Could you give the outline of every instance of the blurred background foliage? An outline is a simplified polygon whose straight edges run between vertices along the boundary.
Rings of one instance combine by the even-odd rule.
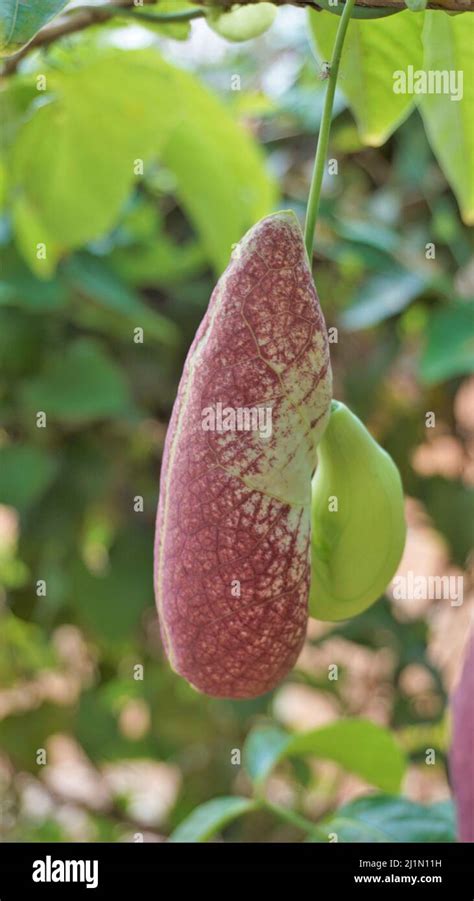
[[[457,608],[442,600],[396,601],[390,593],[357,619],[333,627],[311,621],[307,643],[294,673],[271,695],[249,702],[216,701],[199,695],[168,669],[161,646],[153,599],[152,546],[163,442],[185,355],[233,245],[256,219],[279,206],[292,207],[303,217],[323,97],[323,63],[310,48],[305,12],[285,7],[266,36],[242,45],[228,45],[200,22],[145,29],[131,22],[109,22],[32,54],[2,83],[2,183],[0,319],[1,376],[0,485],[0,832],[5,840],[128,840],[140,832],[148,841],[166,837],[196,806],[220,795],[249,795],[252,764],[245,769],[231,761],[251,730],[273,723],[270,745],[281,747],[281,728],[297,733],[359,715],[390,729],[408,758],[402,793],[413,802],[434,804],[424,840],[439,838],[437,815],[450,795],[446,766],[448,734],[447,695],[456,677],[471,615],[474,410],[474,271],[471,236],[429,145],[419,112],[414,110],[382,147],[365,147],[342,91],[337,93],[330,149],[339,171],[325,179],[313,270],[328,327],[339,330],[331,348],[336,392],[362,418],[399,465],[407,495],[408,541],[400,572],[464,576],[464,603]],[[374,786],[392,790],[389,782],[316,754],[290,755],[268,774],[265,797],[286,809],[297,808],[312,821],[330,816],[344,803],[351,811]],[[297,826],[262,810],[227,827],[226,836],[236,840],[301,840]],[[427,412],[436,412],[436,428],[424,426]],[[436,749],[435,764],[426,766],[426,748]],[[48,426],[37,428],[37,412],[45,411]],[[328,667],[339,666],[339,679],[328,681]],[[434,243],[435,259],[424,253]]]

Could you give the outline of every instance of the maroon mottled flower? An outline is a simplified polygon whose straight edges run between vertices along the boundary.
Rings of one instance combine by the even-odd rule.
[[[452,699],[453,734],[450,755],[450,772],[452,785],[458,816],[458,834],[461,842],[474,842],[474,635],[472,635],[468,647],[460,680]]]
[[[294,665],[304,640],[308,613],[311,477],[316,464],[316,446],[328,420],[331,397],[331,374],[326,331],[296,216],[284,211],[262,220],[244,237],[214,291],[208,309],[189,351],[168,431],[162,467],[155,550],[155,589],[164,645],[172,667],[198,689],[215,697],[251,698],[272,689]]]

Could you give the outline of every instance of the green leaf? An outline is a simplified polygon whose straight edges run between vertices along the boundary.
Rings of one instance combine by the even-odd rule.
[[[426,344],[421,360],[420,369],[422,380],[427,384],[434,384],[453,377],[474,372],[474,304],[470,302],[454,302],[432,313],[428,324]]]
[[[132,286],[164,286],[191,281],[199,273],[207,269],[207,257],[199,241],[194,237],[184,241],[179,234],[174,239],[169,233],[166,218],[154,204],[142,194],[134,198],[112,238],[114,246],[108,257],[107,261],[118,276]],[[173,181],[173,174],[161,171],[150,174],[149,185],[150,194],[161,190],[155,183],[161,179]]]
[[[13,506],[21,512],[38,501],[50,485],[57,470],[57,464],[54,456],[40,448],[25,444],[21,445],[11,444],[0,448],[0,503]]]
[[[247,228],[270,211],[276,202],[275,186],[265,171],[264,158],[258,146],[244,130],[239,127],[217,99],[186,73],[176,70],[173,75],[183,114],[182,120],[169,139],[162,159],[175,175],[177,180],[177,192],[199,235],[216,272],[220,273],[228,263],[233,246],[240,240]]]
[[[408,115],[414,105],[414,98],[408,94],[394,94],[394,73],[411,65],[417,68],[421,67],[423,60],[421,37],[424,16],[405,11],[393,16],[369,21],[350,20],[341,61],[338,85],[347,99],[356,120],[361,139],[368,145],[381,146],[396,128]],[[309,16],[311,30],[322,59],[330,59],[338,25],[338,18],[325,11],[318,13],[310,11]]]
[[[405,0],[405,3],[408,9],[409,9],[413,12],[421,12],[425,10],[427,5],[427,0]]]
[[[65,278],[76,290],[104,308],[124,317],[132,327],[142,327],[146,337],[150,336],[166,344],[177,345],[179,338],[179,332],[175,325],[164,316],[148,307],[142,300],[139,295],[126,285],[109,267],[106,262],[90,254],[81,253],[68,260],[64,267]]]
[[[55,354],[49,359],[43,372],[35,380],[24,386],[22,393],[22,399],[25,406],[31,411],[44,411],[47,415],[71,424],[97,420],[103,418],[130,414],[133,410],[128,386],[121,369],[107,354],[99,343],[91,339],[81,338],[68,345],[63,352]]]
[[[19,251],[33,273],[42,280],[47,280],[53,275],[62,253],[62,248],[59,242],[50,236],[42,223],[37,217],[35,210],[25,195],[19,195],[14,201],[12,209],[12,219]]]
[[[371,784],[386,791],[398,792],[406,766],[405,755],[389,731],[367,720],[353,718],[341,720],[318,729],[290,736],[273,727],[257,730],[249,735],[244,750],[245,765],[252,779],[258,783],[267,777],[275,765],[285,757],[313,756],[331,760],[339,764],[347,771],[356,774]]]
[[[464,221],[468,224],[474,224],[474,129],[472,125],[472,111],[474,104],[474,17],[467,13],[455,16],[444,15],[436,11],[426,11],[425,16],[425,25],[423,33],[424,51],[424,71],[445,72],[447,76],[456,78],[455,87],[459,87],[457,73],[462,72],[462,99],[451,99],[450,93],[425,93],[419,97],[420,109],[431,146],[456,196]]]
[[[427,284],[423,278],[415,273],[393,267],[382,274],[373,276],[365,281],[357,292],[352,305],[341,314],[341,321],[345,329],[353,331],[371,327],[386,319],[399,313],[409,305],[425,289]]]
[[[393,254],[398,249],[400,242],[400,237],[394,230],[387,227],[376,221],[372,222],[362,220],[352,219],[341,220],[335,219],[333,226],[335,232],[347,241],[351,241],[360,244],[365,244],[387,254]]]
[[[157,285],[166,287],[175,283],[180,284],[187,281],[191,281],[196,275],[206,268],[207,257],[198,241],[192,239],[184,244],[177,244],[167,237],[162,231],[153,236],[153,240],[143,241],[131,247],[117,248],[110,257],[111,264],[119,276],[134,285]]]
[[[159,157],[176,176],[178,196],[200,235],[209,258],[219,272],[227,263],[234,243],[238,242],[247,228],[271,209],[275,200],[275,187],[265,170],[263,156],[250,134],[238,125],[219,100],[191,75],[165,62],[153,51],[111,51],[87,63],[80,61],[65,71],[52,70],[46,77],[53,96],[39,107],[21,129],[12,151],[13,192],[24,201],[35,216],[35,240],[55,241],[64,248],[76,247],[107,232],[115,222],[141,168],[151,157]],[[127,92],[116,88],[126,82]]]
[[[264,781],[278,761],[284,756],[289,739],[288,733],[274,726],[256,729],[250,733],[245,743],[243,751],[243,761],[245,768],[253,782],[258,783]]]
[[[286,756],[310,754],[337,762],[346,770],[356,774],[371,784],[389,792],[398,792],[406,766],[406,759],[404,753],[390,732],[368,720],[358,719],[345,719],[316,730],[294,736],[286,747]]]
[[[328,834],[336,832],[339,842],[454,842],[456,838],[455,817],[452,803],[447,801],[430,805],[420,805],[405,798],[380,795],[366,798],[361,798],[342,807],[333,818],[322,823],[320,828],[327,829]]]
[[[12,152],[12,167],[18,190],[24,192],[47,234],[67,247],[75,247],[103,234],[113,224],[136,177],[134,173],[135,159],[146,161],[154,153],[158,153],[178,114],[173,101],[173,91],[166,79],[166,67],[155,67],[152,77],[148,67],[142,64],[140,55],[113,52],[63,71],[52,70],[47,75],[49,89],[55,92],[53,98],[39,107],[21,130]],[[127,91],[118,90],[116,86],[126,82]]]
[[[69,0],[41,0],[41,2],[25,2],[25,0],[0,0],[0,56],[8,56],[13,54],[30,41],[39,30],[68,5]]]
[[[6,155],[16,139],[18,130],[25,121],[32,103],[38,98],[38,91],[30,78],[18,74],[13,78],[6,79],[0,94],[0,119],[2,123],[2,155]]]
[[[184,842],[188,843],[205,842],[228,824],[239,817],[256,809],[257,805],[255,801],[237,797],[220,797],[212,800],[196,808],[177,828],[169,838],[169,842]]]

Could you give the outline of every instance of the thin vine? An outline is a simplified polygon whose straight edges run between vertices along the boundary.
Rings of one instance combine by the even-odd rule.
[[[347,0],[339,23],[330,64],[325,100],[318,139],[313,171],[308,199],[304,234],[305,244],[309,260],[312,258],[315,229],[318,215],[323,177],[327,154],[334,99],[341,55],[349,21],[355,4],[355,0]]]

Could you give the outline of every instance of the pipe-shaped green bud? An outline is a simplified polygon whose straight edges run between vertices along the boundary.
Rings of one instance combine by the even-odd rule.
[[[311,581],[309,606],[310,615],[319,620],[336,621],[350,618],[362,612],[381,596],[396,571],[403,552],[406,532],[402,485],[398,470],[391,458],[375,441],[361,422],[344,404],[333,400],[330,420],[318,447],[318,466],[312,481],[312,502]]]

